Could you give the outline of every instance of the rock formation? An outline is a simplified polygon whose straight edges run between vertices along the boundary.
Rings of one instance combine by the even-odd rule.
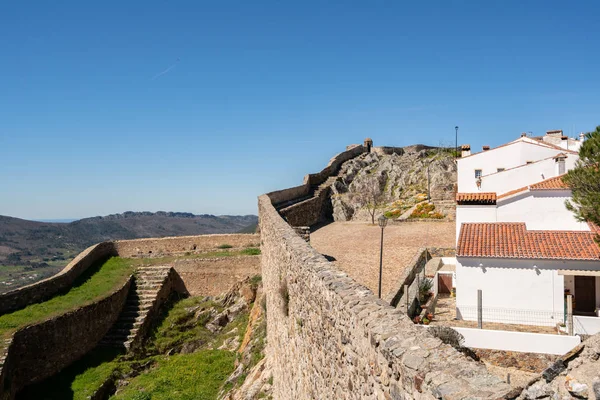
[[[359,198],[358,194],[368,192],[380,192],[383,196],[383,206],[379,213],[387,211],[392,213],[387,216],[396,218],[419,202],[427,199],[428,181],[428,167],[429,172],[431,196],[432,200],[451,200],[454,196],[454,188],[457,178],[456,165],[450,151],[443,148],[436,148],[419,145],[405,147],[400,151],[395,151],[390,154],[379,152],[366,153],[348,161],[341,166],[337,179],[332,186],[333,217],[335,221],[366,220],[369,216],[364,207],[365,201]]]

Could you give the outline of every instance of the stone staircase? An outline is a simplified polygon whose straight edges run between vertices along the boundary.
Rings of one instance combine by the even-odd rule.
[[[8,355],[8,350],[12,342],[12,337],[10,338],[5,340],[4,347],[2,350],[2,353],[0,353],[0,373],[1,373],[7,357]]]
[[[315,188],[313,197],[318,197],[322,191],[326,190],[332,186],[338,178],[338,177],[339,176],[335,175],[334,176],[330,176],[327,180],[319,185]]]
[[[137,270],[134,283],[130,289],[126,303],[117,321],[101,341],[100,346],[124,349],[128,351],[136,339],[145,332],[141,329],[155,304],[157,297],[171,270],[171,266],[154,266],[150,267],[143,267]]]

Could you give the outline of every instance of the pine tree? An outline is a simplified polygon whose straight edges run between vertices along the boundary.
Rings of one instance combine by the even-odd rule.
[[[572,189],[572,201],[567,200],[565,204],[568,209],[573,212],[578,220],[583,221],[590,222],[600,227],[600,126],[597,126],[595,131],[585,134],[585,140],[579,151],[579,159],[576,164],[574,169],[570,170],[562,180]],[[600,243],[600,236],[596,236],[596,240]]]

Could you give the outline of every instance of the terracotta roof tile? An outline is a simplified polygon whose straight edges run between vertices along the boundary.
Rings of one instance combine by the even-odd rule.
[[[595,233],[579,231],[537,231],[527,230],[525,223],[462,223],[457,250],[457,256],[467,257],[509,258],[532,259],[590,260],[600,261],[600,246],[594,241]]]
[[[456,200],[458,204],[496,204],[497,197],[495,192],[477,192],[473,193],[456,193]]]
[[[521,192],[527,191],[530,188],[527,186],[525,186],[502,194],[498,196],[498,199],[502,199]]]
[[[565,189],[569,189],[568,185],[566,185],[562,179],[564,175],[561,175],[556,177],[550,178],[532,185],[530,186],[530,190],[552,190]]]

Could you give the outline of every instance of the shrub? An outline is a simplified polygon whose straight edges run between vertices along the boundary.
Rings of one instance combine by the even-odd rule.
[[[444,215],[438,212],[435,212],[435,205],[431,203],[419,203],[416,207],[411,214],[409,218],[421,218],[436,219],[440,219],[444,218]]]
[[[219,249],[229,249],[233,247],[232,245],[228,244],[223,244],[216,247]]]
[[[259,255],[261,254],[261,250],[258,248],[248,248],[241,251],[240,254],[245,255]]]

